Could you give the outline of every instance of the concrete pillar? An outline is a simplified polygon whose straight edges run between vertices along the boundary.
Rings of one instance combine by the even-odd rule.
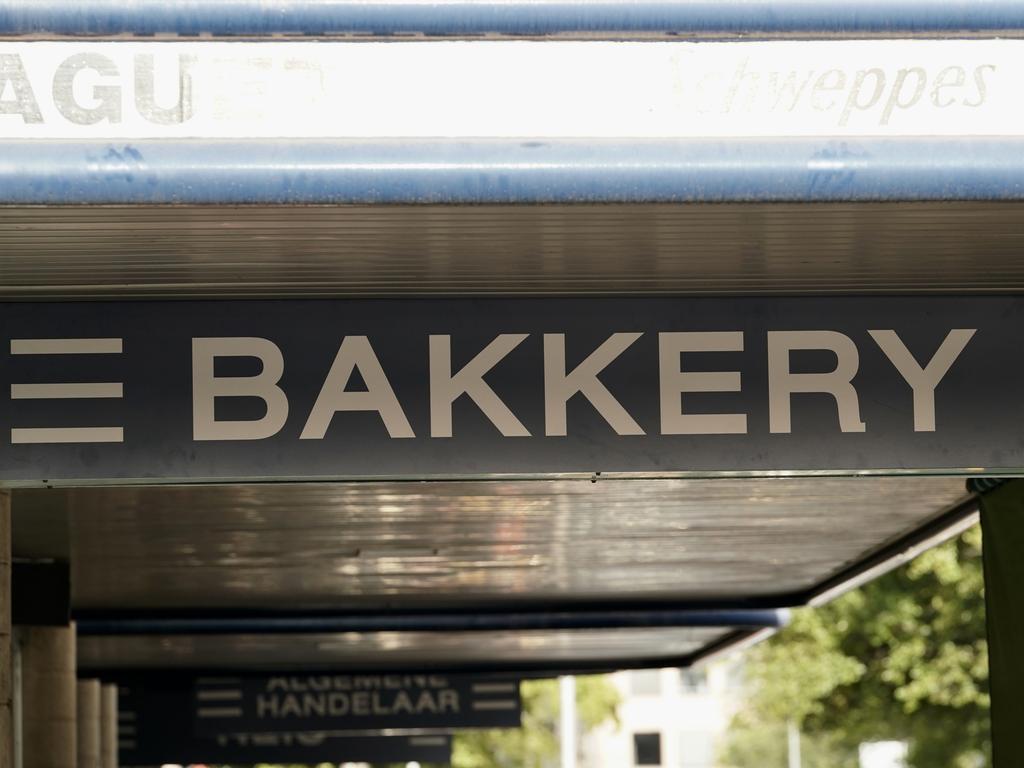
[[[103,684],[101,695],[101,729],[100,768],[118,768],[118,695],[117,686],[113,684]]]
[[[0,491],[0,768],[14,768],[13,695],[12,625],[11,620],[11,546],[10,495],[8,491]]]
[[[23,764],[24,768],[74,768],[77,755],[77,735],[76,731],[77,697],[75,638],[75,627],[34,627],[22,627],[21,642],[21,711]]]
[[[93,679],[78,680],[77,689],[77,768],[100,768],[101,728],[101,688],[99,680]]]

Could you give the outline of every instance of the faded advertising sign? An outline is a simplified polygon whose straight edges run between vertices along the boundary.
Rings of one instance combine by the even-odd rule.
[[[407,674],[324,674],[302,675],[286,674],[261,677],[199,678],[195,688],[195,732],[200,735],[251,731],[264,732],[334,730],[359,731],[378,729],[440,729],[478,727],[519,727],[521,706],[518,680],[460,675]]]
[[[569,41],[299,42],[0,42],[0,138],[411,138],[532,138],[631,137],[1020,135],[1018,84],[1024,79],[1024,40],[829,40],[722,43]]]
[[[301,764],[360,762],[398,762],[449,763],[451,754],[451,736],[439,733],[421,733],[384,735],[368,733],[350,734],[328,729],[321,730],[213,732],[198,734],[193,727],[195,712],[195,690],[190,681],[184,682],[168,677],[149,676],[124,680],[119,683],[119,756],[121,765],[204,764],[251,764],[269,762]]]

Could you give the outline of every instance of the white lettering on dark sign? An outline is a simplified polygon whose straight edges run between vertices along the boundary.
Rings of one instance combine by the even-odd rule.
[[[272,437],[282,429],[289,414],[289,400],[280,382],[285,371],[282,350],[268,338],[193,338],[193,436],[195,440],[257,440]],[[834,400],[841,432],[865,432],[868,426],[860,418],[859,396],[852,382],[859,368],[859,350],[850,336],[831,330],[768,331],[768,382],[770,432],[790,433],[793,395],[816,393],[830,395]],[[650,394],[660,400],[662,434],[746,434],[746,414],[687,414],[681,396],[687,392],[741,392],[742,384],[739,371],[689,371],[684,358],[687,351],[741,351],[745,346],[743,332],[659,332],[659,390]],[[368,411],[378,413],[389,437],[415,437],[409,421],[367,337],[358,337],[356,346],[346,337],[308,418],[300,439],[324,439],[334,414],[341,411]],[[641,435],[645,432],[598,378],[599,373],[644,334],[617,332],[568,375],[565,370],[564,334],[544,334],[545,436],[567,435],[566,401],[581,393],[618,435]],[[430,336],[431,437],[453,437],[452,405],[461,395],[468,395],[504,437],[531,436],[529,431],[483,378],[529,334],[505,334],[499,336],[454,376],[450,373],[450,336]],[[977,329],[951,329],[928,363],[921,367],[894,329],[867,331],[893,365],[893,374],[912,389],[914,408],[913,431],[936,431],[935,391]],[[232,397],[259,398],[266,404],[265,414],[255,421],[216,420],[215,400]],[[817,350],[833,354],[837,362],[832,371],[799,374],[790,369],[791,352]],[[216,358],[249,357],[260,361],[260,373],[243,377],[216,376],[214,372]],[[345,376],[336,375],[346,347],[362,350],[365,391],[347,392],[349,378],[359,364],[354,358],[343,365]]]
[[[837,297],[828,299],[776,298],[629,298],[0,304],[7,354],[0,375],[0,482],[69,479],[427,478],[516,473],[859,471],[1012,469],[1024,462],[1014,424],[1024,423],[1024,358],[1017,343],[1024,320],[1024,300],[1012,297]],[[389,690],[386,679],[379,688],[348,688],[335,679],[329,691]],[[322,706],[363,708],[350,698]]]
[[[449,687],[446,678],[430,676],[403,677],[399,676],[325,676],[321,677],[272,677],[256,699],[256,713],[258,718],[282,719],[286,718],[383,716],[460,713],[459,692]]]

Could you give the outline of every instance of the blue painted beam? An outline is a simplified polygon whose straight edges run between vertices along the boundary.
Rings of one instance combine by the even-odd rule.
[[[415,33],[444,36],[495,34],[527,36],[586,34],[641,34],[724,35],[747,34],[889,34],[987,32],[1004,34],[1024,29],[1024,3],[1013,0],[596,0],[455,0],[436,2],[333,0],[69,0],[0,0],[0,35],[110,36],[125,35],[174,35],[259,36],[282,34],[316,36],[343,34],[389,35]]]
[[[909,139],[825,140],[820,139],[728,140],[398,141],[144,141],[129,143],[38,141],[0,141],[0,204],[260,204],[477,203],[868,201],[959,200],[1024,200],[1024,139]]]
[[[635,628],[698,627],[748,629],[753,628],[781,628],[789,622],[789,610],[676,610],[658,609],[626,611],[588,611],[558,612],[417,614],[411,615],[348,615],[305,617],[203,618],[80,618],[75,622],[79,636],[132,635],[258,634],[368,632],[539,631]]]

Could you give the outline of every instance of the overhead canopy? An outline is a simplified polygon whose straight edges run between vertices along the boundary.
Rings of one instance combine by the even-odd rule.
[[[970,518],[973,504],[958,479],[873,477],[840,479],[517,481],[50,489],[14,492],[15,555],[71,560],[73,610],[81,626],[80,666],[95,668],[146,667],[348,666],[556,667],[574,663],[584,667],[687,663],[722,642],[745,636],[758,625],[779,622],[764,610],[811,601],[901,557]]]
[[[994,293],[1024,288],[1018,251],[1024,178],[1018,87],[1024,71],[1024,17],[1017,2],[406,3],[0,2],[0,298],[439,297],[595,294]],[[360,668],[593,669],[691,663],[785,621],[774,609],[827,599],[972,522],[973,505],[960,480],[940,477],[790,477],[807,471],[763,450],[766,477],[737,479],[723,466],[702,469],[703,480],[639,475],[555,477],[542,470],[512,479],[450,478],[441,481],[128,487],[76,487],[15,491],[15,556],[69,561],[82,669]],[[412,38],[482,36],[476,42],[347,42],[409,33]],[[322,42],[231,42],[224,37],[339,37]],[[843,474],[879,466],[865,447]],[[666,42],[680,37],[744,39],[727,45]],[[1000,466],[1021,466],[1015,448],[999,455]],[[277,477],[267,466],[230,477]],[[497,40],[493,36],[557,38],[541,42]],[[956,471],[982,473],[986,467],[958,462]],[[953,32],[970,40],[919,39]],[[595,37],[659,42],[586,42]]]
[[[799,35],[811,28],[875,30],[879,39],[761,40],[728,43],[492,40],[416,42],[223,42],[222,38],[119,42],[108,39],[120,29],[142,31],[144,20],[166,30],[249,22],[260,25],[315,16],[345,30],[349,14],[386,13],[418,29],[428,6],[385,3],[221,3],[0,3],[6,101],[0,123],[0,297],[328,296],[916,292],[1007,292],[1023,286],[1017,254],[1024,173],[1018,85],[1024,75],[1024,42],[1014,38],[1014,3],[538,3],[430,5],[429,18],[468,19],[480,11],[495,24],[563,14],[605,30],[605,13],[663,30],[667,13],[751,31],[766,22]],[[987,29],[993,23],[1002,39],[890,39],[922,28]],[[75,41],[30,42],[47,29],[92,35]]]

